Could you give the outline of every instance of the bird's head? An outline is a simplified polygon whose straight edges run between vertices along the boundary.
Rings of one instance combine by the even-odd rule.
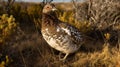
[[[45,14],[50,14],[56,11],[58,9],[56,9],[54,4],[51,4],[49,3],[45,5],[42,12]]]

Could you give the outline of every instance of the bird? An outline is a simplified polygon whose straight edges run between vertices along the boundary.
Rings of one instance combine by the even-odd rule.
[[[79,30],[78,28],[74,27],[74,26],[69,24],[69,23],[64,22],[58,19],[57,14],[56,16],[56,11],[57,9],[54,4],[48,3],[43,7],[42,14],[42,20],[41,31],[42,35],[45,40],[50,46],[51,47],[61,52],[62,53],[66,54],[65,55],[61,60],[66,60],[66,58],[67,58],[69,54],[74,53],[79,50],[80,46],[84,43],[83,35],[82,34]]]

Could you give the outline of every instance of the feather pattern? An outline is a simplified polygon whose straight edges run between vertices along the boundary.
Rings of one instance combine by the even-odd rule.
[[[67,23],[65,23],[59,20],[58,19],[54,11],[52,11],[52,8],[54,8],[52,5],[48,4],[44,7],[43,11],[42,22],[42,28],[41,30],[43,37],[49,45],[57,50],[67,54],[65,56],[63,59],[66,59],[67,55],[71,54],[69,53],[73,53],[75,52],[79,49],[83,42],[83,38],[82,34],[78,29],[71,25]]]

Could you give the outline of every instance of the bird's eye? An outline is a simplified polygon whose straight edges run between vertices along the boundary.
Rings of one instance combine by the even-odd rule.
[[[47,8],[49,8],[48,6]]]

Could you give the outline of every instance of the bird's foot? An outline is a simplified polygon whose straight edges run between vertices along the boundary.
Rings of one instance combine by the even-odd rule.
[[[67,57],[69,54],[67,54],[63,57],[65,58],[61,58],[61,54],[63,53],[60,53],[59,56],[59,60],[63,62],[65,62]]]

